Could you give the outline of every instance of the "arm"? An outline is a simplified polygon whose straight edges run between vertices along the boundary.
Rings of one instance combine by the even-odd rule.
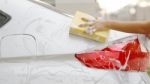
[[[94,20],[90,20],[83,18],[81,19],[86,22],[85,24],[81,24],[80,27],[85,27],[92,28],[98,31],[102,30],[106,28],[110,28],[111,29],[120,31],[129,33],[133,33],[146,34],[150,34],[150,20],[148,21],[131,21],[127,22],[119,21],[114,21],[108,20],[108,21],[97,19],[93,21]]]
[[[109,28],[111,28],[111,29],[125,32],[132,33],[148,34],[150,34],[150,21],[146,21],[136,22],[127,22],[113,21],[105,21],[103,22],[102,23],[102,24]]]

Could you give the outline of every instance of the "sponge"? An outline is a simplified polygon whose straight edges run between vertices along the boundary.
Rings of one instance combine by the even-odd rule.
[[[77,11],[73,19],[70,30],[70,34],[71,34],[83,37],[93,40],[103,43],[105,42],[108,36],[109,32],[109,31],[106,27],[106,30],[98,31],[97,31],[92,34],[90,34],[86,33],[86,27],[79,27],[78,25],[86,23],[87,22],[85,22],[80,18],[92,19],[96,19],[94,17],[82,12],[78,11]]]

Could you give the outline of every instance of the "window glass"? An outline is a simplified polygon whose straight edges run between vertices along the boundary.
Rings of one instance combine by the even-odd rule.
[[[1,27],[5,24],[10,20],[10,16],[2,11],[0,9],[0,27]]]

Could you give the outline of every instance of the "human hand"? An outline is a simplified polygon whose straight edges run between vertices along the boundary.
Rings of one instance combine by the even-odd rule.
[[[86,33],[91,34],[92,34],[96,31],[99,31],[106,30],[107,26],[105,23],[106,23],[103,19],[99,18],[94,19],[90,20],[85,18],[80,18],[86,23],[84,24],[80,24],[79,27],[85,27],[86,29]]]

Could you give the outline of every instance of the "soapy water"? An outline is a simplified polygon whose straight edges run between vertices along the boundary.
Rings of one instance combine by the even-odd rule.
[[[131,53],[132,55],[132,49],[133,51],[132,47],[131,50],[129,50],[124,59],[126,61],[122,64],[123,63],[119,60],[115,60],[117,59],[112,57],[108,60],[106,60],[110,63],[112,63],[112,67],[111,68],[111,66],[106,67],[102,67],[105,69],[107,68],[111,69],[112,68],[112,70],[113,71],[109,71],[105,74],[108,74],[112,76],[114,78],[111,78],[117,82],[117,84],[128,84],[128,82],[130,79],[130,74],[123,74],[122,71],[124,71],[128,67],[128,63],[129,63],[131,57],[132,57]],[[37,61],[36,60],[36,59],[33,59],[31,60],[25,63],[27,63],[27,75],[24,83],[22,84],[30,84],[30,82],[32,79],[32,69],[35,67],[32,67],[32,63]],[[140,76],[141,78],[140,80],[145,82],[142,82],[142,84],[148,84],[150,83],[149,76],[148,78],[147,74],[143,73],[146,71],[144,69],[137,69],[140,71],[134,71],[137,72],[142,76]],[[99,77],[99,80],[95,81],[95,83],[94,84],[104,83],[103,82],[103,81],[105,78],[105,76],[101,77]],[[110,45],[113,44],[117,44],[121,42],[118,41],[116,42],[110,44]],[[102,55],[102,57],[101,55],[102,59],[106,59],[106,57]],[[127,71],[131,72],[129,71],[131,70],[132,72],[132,69],[130,69],[130,66]],[[116,55],[121,53],[115,52],[115,56]],[[136,46],[137,50],[139,47],[140,46]],[[115,47],[115,49],[119,48],[118,49],[121,47]],[[36,42],[36,38],[34,38],[35,40],[35,44]],[[141,72],[140,70],[144,70],[144,71]],[[122,44],[123,43],[127,41],[122,42],[121,40]],[[98,55],[99,55],[99,53],[95,53]],[[140,84],[141,84],[141,82],[137,83]],[[134,39],[130,39],[131,41]],[[118,50],[119,52],[122,50]],[[110,48],[111,50],[112,45]],[[128,46],[127,49],[129,49]],[[13,35],[16,36],[18,35]],[[24,35],[27,36],[29,35]],[[106,50],[108,49],[103,49]],[[109,51],[104,51],[107,52]],[[97,60],[99,59],[94,59]],[[135,42],[134,44],[136,44]],[[97,49],[96,51],[98,51]],[[36,58],[36,56],[34,57]]]

